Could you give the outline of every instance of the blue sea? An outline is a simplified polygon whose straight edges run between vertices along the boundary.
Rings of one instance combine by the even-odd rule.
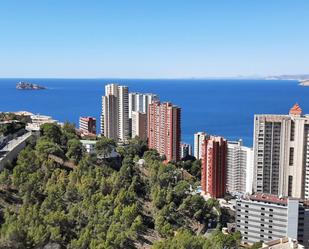
[[[78,124],[79,116],[94,116],[100,121],[101,105],[101,97],[104,93],[104,86],[108,83],[117,83],[127,85],[132,92],[149,92],[159,94],[161,101],[170,101],[182,108],[182,141],[193,144],[193,134],[201,130],[211,134],[223,136],[230,140],[243,139],[245,145],[252,147],[254,114],[287,114],[294,103],[298,102],[305,113],[309,113],[309,87],[300,87],[296,81],[270,80],[197,80],[193,79],[177,80],[167,80],[117,79],[0,79],[0,111],[17,111],[24,110],[41,114],[49,115],[60,121],[68,121]],[[21,91],[15,89],[16,83],[22,80],[46,86],[49,90],[35,91]]]

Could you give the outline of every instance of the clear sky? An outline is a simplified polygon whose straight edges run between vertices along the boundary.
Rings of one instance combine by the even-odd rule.
[[[105,0],[8,0],[0,2],[0,77],[124,77],[137,78],[193,77],[290,74],[309,73],[309,0]]]

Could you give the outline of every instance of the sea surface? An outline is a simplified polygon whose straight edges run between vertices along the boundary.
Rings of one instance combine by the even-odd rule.
[[[101,107],[101,97],[104,93],[104,85],[110,83],[117,83],[127,85],[132,92],[149,92],[159,94],[161,101],[170,101],[182,108],[182,141],[193,144],[193,134],[201,130],[211,134],[223,136],[230,140],[243,139],[245,145],[252,147],[254,114],[287,114],[289,110],[295,103],[299,103],[305,113],[309,113],[309,87],[298,86],[297,81],[269,80],[197,80],[193,79],[179,80],[167,80],[117,79],[0,79],[0,111],[17,111],[24,110],[41,114],[49,115],[60,121],[69,121],[78,125],[79,116],[94,116],[100,121]],[[15,89],[15,85],[21,80],[46,86],[49,90],[33,91],[24,91]],[[97,125],[99,131],[99,121]]]

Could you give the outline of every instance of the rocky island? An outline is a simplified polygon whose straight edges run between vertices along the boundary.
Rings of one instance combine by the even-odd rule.
[[[35,84],[30,83],[26,82],[20,82],[16,85],[16,89],[21,90],[42,90],[47,89],[46,87]]]

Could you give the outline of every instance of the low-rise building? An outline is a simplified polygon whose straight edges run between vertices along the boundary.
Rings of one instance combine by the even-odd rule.
[[[87,153],[91,154],[95,153],[95,146],[97,141],[95,140],[80,140],[80,141],[85,149]]]
[[[297,240],[291,238],[286,237],[276,240],[274,240],[269,242],[263,243],[262,247],[259,248],[261,249],[305,249],[305,247],[303,245],[299,244]]]
[[[3,140],[0,149],[0,171],[1,169],[2,171],[6,164],[11,163],[15,160],[21,151],[26,147],[27,143],[27,142],[33,135],[34,134],[30,131],[31,132],[20,132],[22,133],[17,132],[16,134],[9,136],[8,135],[9,138]]]
[[[79,122],[79,127],[80,131],[84,134],[96,134],[96,118],[92,117],[80,117]]]
[[[57,123],[56,119],[55,121],[51,116],[42,115],[38,114],[36,115],[32,115],[30,116],[31,120],[31,123],[27,123],[26,129],[30,131],[38,131],[40,130],[40,126],[47,123]]]
[[[96,153],[95,145],[96,145],[97,140],[80,140],[80,141],[85,149],[87,153],[92,154]],[[104,156],[98,155],[98,158],[115,158],[120,156],[118,152],[114,149],[113,149],[111,153],[108,155]]]
[[[281,198],[273,195],[261,194],[256,194],[237,200],[236,203],[236,229],[241,232],[243,244],[252,244],[256,242],[268,242],[280,239],[284,237],[289,237],[298,241],[305,246],[308,246],[309,234],[309,208],[306,203],[294,198]]]

